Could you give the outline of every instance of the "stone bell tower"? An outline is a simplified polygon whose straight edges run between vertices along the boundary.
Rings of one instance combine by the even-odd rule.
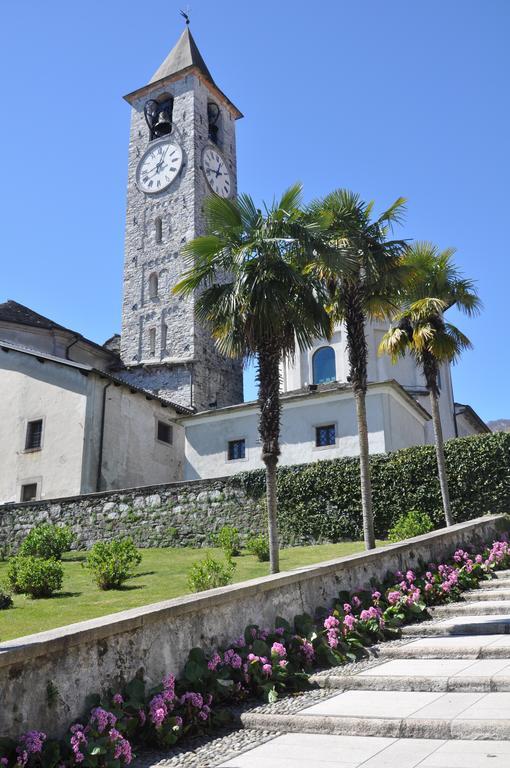
[[[209,334],[195,319],[195,297],[183,298],[173,294],[172,290],[187,266],[181,252],[184,244],[204,232],[203,205],[205,197],[214,192],[225,197],[236,194],[235,120],[243,116],[216,85],[187,26],[176,45],[148,83],[125,97],[132,109],[129,153],[121,355],[125,369],[119,374],[125,380],[200,411],[216,405],[222,407],[243,401],[242,362],[229,360],[219,355]]]

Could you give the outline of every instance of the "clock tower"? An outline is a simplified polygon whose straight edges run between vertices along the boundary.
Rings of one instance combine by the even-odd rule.
[[[184,243],[204,233],[203,205],[205,197],[213,193],[228,197],[236,194],[235,120],[243,116],[216,85],[187,26],[176,45],[148,83],[125,97],[132,109],[129,153],[121,355],[124,369],[120,375],[125,380],[199,411],[216,405],[220,407],[243,402],[242,361],[229,360],[219,354],[208,331],[199,324],[195,316],[195,297],[174,296],[172,289],[188,267],[181,253]]]

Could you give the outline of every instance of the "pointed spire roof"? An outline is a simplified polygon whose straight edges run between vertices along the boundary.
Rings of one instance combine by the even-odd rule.
[[[196,44],[190,31],[188,26],[186,26],[176,44],[152,77],[149,83],[152,84],[171,76],[191,67],[197,68],[214,85],[214,81]]]

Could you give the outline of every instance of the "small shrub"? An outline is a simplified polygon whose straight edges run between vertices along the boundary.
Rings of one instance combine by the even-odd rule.
[[[260,562],[269,561],[270,557],[268,539],[262,535],[257,536],[254,536],[248,539],[246,543],[246,548],[251,554],[255,555]]]
[[[36,526],[32,529],[24,540],[19,550],[19,554],[23,556],[33,556],[45,559],[53,558],[60,560],[63,553],[69,550],[74,539],[74,535],[68,526],[59,526],[48,523],[44,523]]]
[[[132,576],[135,568],[140,564],[142,557],[140,553],[136,548],[131,538],[108,542],[95,542],[88,554],[84,566],[92,572],[99,588],[103,590],[118,589],[126,580]]]
[[[0,610],[8,609],[13,606],[13,601],[11,596],[8,592],[1,588],[0,589]]]
[[[193,563],[188,575],[188,585],[193,592],[198,592],[217,587],[224,586],[231,583],[236,566],[234,562],[227,558],[226,562],[222,562],[213,558],[209,553],[203,560]]]
[[[428,533],[434,529],[433,523],[430,517],[425,513],[418,510],[412,510],[397,519],[395,523],[389,531],[388,536],[389,541],[396,542]]]
[[[54,558],[44,559],[39,557],[18,555],[10,560],[7,571],[7,578],[9,585],[13,592],[26,594],[34,598],[50,597],[55,592],[61,589],[64,574],[62,564]]]
[[[237,528],[230,526],[223,526],[220,531],[212,536],[212,542],[223,550],[227,559],[240,554],[241,548],[239,533]]]

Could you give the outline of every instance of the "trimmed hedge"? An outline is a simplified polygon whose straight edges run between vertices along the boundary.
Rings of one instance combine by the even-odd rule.
[[[356,457],[278,468],[279,523],[282,539],[290,543],[300,543],[316,541],[336,541],[362,538],[362,526],[359,461]],[[446,442],[445,450],[453,516],[458,523],[484,514],[510,512],[510,433],[494,433],[454,439]],[[384,538],[399,516],[413,509],[428,513],[437,528],[444,525],[434,446],[418,446],[387,454],[377,454],[370,457],[372,479],[375,529],[377,537]],[[251,496],[260,497],[264,491],[264,470],[257,470],[234,476],[232,483],[241,485]]]

